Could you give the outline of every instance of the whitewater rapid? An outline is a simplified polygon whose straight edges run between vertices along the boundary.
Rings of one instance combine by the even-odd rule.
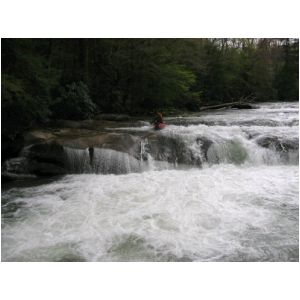
[[[146,168],[139,172],[134,169],[127,174],[116,175],[108,174],[110,169],[105,166],[106,174],[72,174],[33,186],[8,188],[2,191],[2,261],[299,261],[299,182],[298,151],[293,151],[290,159],[281,159],[283,153],[257,145],[256,139],[269,136],[284,140],[298,139],[298,103],[279,103],[274,104],[263,104],[260,109],[250,111],[225,111],[203,116],[194,116],[191,125],[185,117],[186,124],[171,124],[160,134],[179,138],[183,137],[187,146],[193,149],[195,136],[211,137],[215,146],[209,148],[207,162],[200,166],[192,165],[180,169],[169,163],[158,162],[148,159]],[[233,140],[245,150],[246,156],[239,162],[225,158],[237,155],[239,147],[222,147],[225,141]],[[104,161],[111,157],[120,164],[128,159],[128,155],[105,151],[100,154]],[[149,131],[148,125],[118,130],[135,131]],[[201,153],[197,147],[193,153]]]

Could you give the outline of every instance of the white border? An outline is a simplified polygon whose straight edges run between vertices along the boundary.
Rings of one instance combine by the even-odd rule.
[[[295,37],[299,37],[299,9],[296,1],[288,0],[283,1],[275,0],[270,1],[214,0],[201,1],[197,0],[108,0],[104,1],[98,0],[63,0],[9,0],[1,3],[0,22],[1,37]],[[299,299],[299,263],[0,263],[1,295],[3,299],[157,299],[265,299]]]
[[[299,36],[299,12],[297,0],[209,0],[205,1],[201,0],[50,0],[6,0],[1,2],[0,23],[1,37],[295,37]]]

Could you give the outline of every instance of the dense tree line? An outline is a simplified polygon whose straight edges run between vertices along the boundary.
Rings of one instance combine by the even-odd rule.
[[[91,118],[95,113],[104,112],[143,114],[159,109],[197,110],[202,105],[214,104],[247,98],[251,98],[257,101],[298,100],[298,61],[299,39],[267,39],[262,39],[2,39],[2,139],[13,139],[26,128],[46,122],[51,119],[80,119]]]

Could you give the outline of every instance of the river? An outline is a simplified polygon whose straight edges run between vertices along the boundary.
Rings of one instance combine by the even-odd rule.
[[[157,134],[159,145],[155,147],[148,136],[152,131],[151,125],[145,123],[138,126],[115,128],[109,130],[143,137],[140,160],[121,152],[99,149],[95,150],[95,162],[90,166],[88,150],[65,149],[71,174],[61,177],[24,185],[16,184],[2,189],[2,261],[299,261],[299,154],[298,150],[299,136],[299,104],[294,102],[288,103],[264,103],[254,110],[225,110],[166,119],[168,126]]]

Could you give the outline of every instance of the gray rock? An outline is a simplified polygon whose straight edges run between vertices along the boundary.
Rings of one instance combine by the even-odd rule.
[[[273,136],[270,136],[266,137],[261,137],[256,140],[257,144],[261,146],[261,147],[274,149],[277,151],[282,151],[297,150],[299,147],[299,141],[297,138],[289,140],[285,139],[280,139],[277,137]]]
[[[148,136],[149,147],[149,151],[155,160],[164,161],[171,163],[187,164],[201,166],[202,162],[200,158],[195,156],[194,152],[190,149],[187,146],[184,142],[177,137],[173,137],[158,135],[152,134],[154,135]]]
[[[27,156],[30,160],[34,161],[43,162],[54,164],[59,164],[57,165],[63,166],[64,164],[64,157],[65,159],[63,146],[62,146],[55,142],[50,142],[52,143],[42,143],[31,146],[28,150]]]
[[[96,120],[100,120],[117,121],[127,121],[131,120],[131,117],[129,115],[121,114],[98,114],[95,118]]]
[[[2,172],[1,175],[2,180],[5,181],[6,181],[23,180],[36,178],[37,176],[33,174],[24,174],[18,173]]]
[[[43,176],[49,176],[62,175],[67,174],[67,172],[66,168],[63,167],[56,164],[41,162],[40,162],[33,160],[30,165],[30,172],[36,175]]]
[[[45,142],[54,138],[55,137],[52,132],[39,130],[33,130],[35,131],[26,132],[24,135],[25,146],[26,145],[30,145]]]
[[[18,158],[13,158],[5,161],[2,167],[2,172],[6,172],[12,174],[12,173],[17,174],[24,174],[29,173],[29,163],[27,158],[25,157],[16,157]]]
[[[231,106],[231,108],[236,109],[256,109],[260,107],[257,106],[252,104],[246,103],[242,103],[238,104],[235,104]]]
[[[92,136],[78,137],[71,139],[65,139],[61,138],[56,141],[62,146],[73,148],[81,149],[94,148],[101,148],[110,149],[129,154],[133,156],[138,159],[140,158],[140,144],[141,138],[139,137],[124,133],[102,133]]]
[[[22,180],[27,179],[31,179],[37,177],[33,174],[31,174],[30,168],[30,164],[29,160],[25,157],[19,157],[11,159],[5,161],[2,166],[1,177],[3,181]]]

